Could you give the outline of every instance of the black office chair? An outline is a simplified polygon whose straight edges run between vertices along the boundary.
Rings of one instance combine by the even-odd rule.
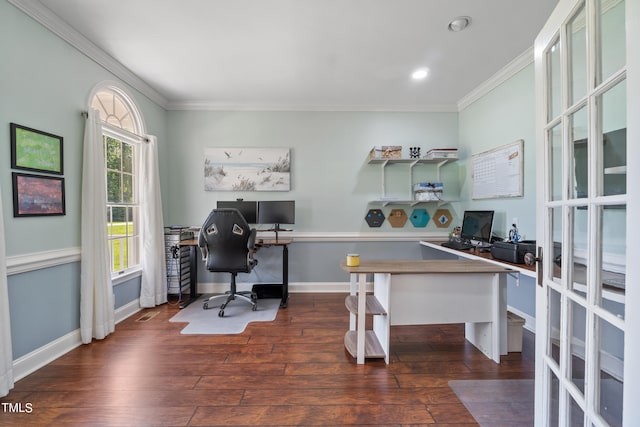
[[[253,257],[255,249],[256,230],[250,228],[238,209],[231,208],[213,209],[202,226],[198,239],[198,243],[208,270],[212,272],[231,272],[230,290],[224,294],[212,296],[204,302],[203,309],[208,309],[210,301],[219,298],[226,298],[225,302],[220,306],[219,317],[224,317],[224,310],[228,303],[236,299],[241,299],[251,303],[253,311],[257,310],[257,296],[254,292],[244,291],[238,292],[236,288],[236,278],[238,273],[249,273],[258,262]]]

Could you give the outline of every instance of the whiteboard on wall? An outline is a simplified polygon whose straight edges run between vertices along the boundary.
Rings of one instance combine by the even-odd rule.
[[[511,197],[518,197],[523,196],[523,140],[518,140],[514,142],[491,150],[472,155],[472,178],[473,190],[472,199],[478,199],[498,198]]]

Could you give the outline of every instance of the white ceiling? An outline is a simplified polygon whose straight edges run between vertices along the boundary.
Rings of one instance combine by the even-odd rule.
[[[532,46],[535,37],[558,0],[125,0],[13,0],[12,3],[30,3],[30,8],[45,16],[56,32],[86,47],[102,63],[120,63],[110,68],[125,76],[130,75],[144,83],[137,89],[148,89],[168,108],[362,110],[418,111],[435,110],[456,110],[459,101]],[[450,19],[461,15],[471,16],[472,22],[466,31],[456,33],[447,30]],[[430,73],[426,80],[418,82],[410,80],[411,71],[419,67],[429,67]]]

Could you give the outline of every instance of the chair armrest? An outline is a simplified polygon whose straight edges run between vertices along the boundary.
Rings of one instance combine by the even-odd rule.
[[[250,232],[247,244],[248,249],[255,252],[256,248],[255,243],[256,242],[257,230],[254,228],[250,230]]]
[[[208,247],[205,239],[203,234],[203,230],[202,228],[199,232],[198,239],[198,247],[200,248],[202,255],[202,261],[206,261],[208,254]]]

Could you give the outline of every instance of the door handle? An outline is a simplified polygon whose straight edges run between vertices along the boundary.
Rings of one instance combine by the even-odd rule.
[[[534,254],[530,253],[526,253],[524,256],[524,261],[526,265],[531,266],[538,264],[536,269],[537,271],[537,284],[542,287],[543,277],[543,249],[540,245],[538,248],[538,257],[534,256]]]

